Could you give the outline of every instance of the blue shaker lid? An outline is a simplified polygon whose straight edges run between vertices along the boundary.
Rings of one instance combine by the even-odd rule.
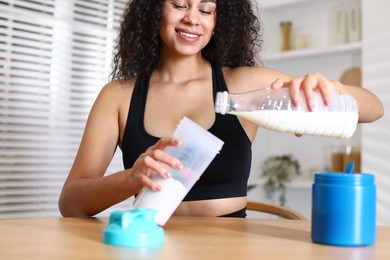
[[[352,185],[361,186],[370,185],[374,185],[374,175],[370,174],[360,173],[355,173],[335,172],[318,172],[320,173],[315,173],[314,178],[314,183],[317,184],[322,184],[345,185]]]
[[[103,242],[112,245],[128,247],[143,247],[158,246],[164,244],[164,230],[156,224],[155,219],[156,210],[141,208],[124,211],[113,211],[110,216],[109,224],[103,231]]]

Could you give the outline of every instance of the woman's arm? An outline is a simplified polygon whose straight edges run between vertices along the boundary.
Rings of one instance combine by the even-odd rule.
[[[309,107],[314,103],[312,93],[314,91],[319,91],[324,99],[325,104],[330,104],[332,96],[336,94],[350,95],[350,96],[354,97],[357,102],[359,113],[359,123],[369,123],[377,120],[384,115],[384,108],[379,98],[371,92],[362,87],[346,85],[338,81],[328,79],[323,75],[319,73],[311,73],[298,78],[292,78],[287,80],[278,78],[271,86],[276,88],[283,87],[289,87],[292,94],[292,98],[296,103],[299,96],[298,91],[303,90]]]
[[[62,190],[59,201],[59,207],[63,216],[92,216],[126,199],[139,192],[142,187],[146,186],[151,189],[157,191],[160,189],[159,185],[148,178],[153,171],[158,173],[165,177],[169,176],[165,168],[158,162],[162,162],[174,168],[180,168],[180,164],[178,160],[164,153],[163,149],[168,146],[175,146],[180,145],[179,141],[173,138],[163,138],[139,157],[132,168],[125,170],[106,176],[104,174],[113,157],[119,140],[119,108],[121,100],[123,101],[123,96],[128,97],[124,92],[123,87],[118,84],[112,83],[104,87],[96,100],[89,115],[82,140],[76,157],[67,179]]]
[[[226,79],[230,92],[237,93],[255,90],[256,89],[272,87],[277,88],[285,87],[290,89],[292,101],[297,104],[300,90],[304,91],[309,107],[313,102],[313,91],[320,92],[326,104],[329,104],[333,95],[338,94],[344,94],[353,96],[357,102],[359,110],[359,123],[368,123],[380,119],[384,114],[384,108],[379,98],[371,92],[362,87],[356,86],[344,85],[338,81],[330,80],[320,73],[312,73],[296,78],[276,70],[260,66],[258,67],[243,67],[231,69],[227,68],[224,69]]]
[[[119,138],[118,111],[118,105],[112,100],[117,100],[117,93],[120,87],[113,85],[107,85],[102,90],[91,109],[77,155],[61,193],[59,201],[59,208],[63,216],[90,216],[100,212],[112,205],[121,201],[133,195],[136,191],[131,189],[130,183],[127,181],[129,173],[125,170],[103,178],[103,176],[115,152]]]
[[[340,83],[339,81],[334,84],[340,84],[340,94],[345,94],[353,96],[356,100],[358,104],[359,110],[359,123],[368,123],[373,122],[379,119],[384,116],[384,108],[382,103],[378,97],[374,94],[363,87],[346,85]]]

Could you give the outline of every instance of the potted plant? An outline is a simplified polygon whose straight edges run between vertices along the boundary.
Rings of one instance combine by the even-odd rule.
[[[279,199],[280,205],[284,206],[286,202],[286,184],[290,182],[293,177],[301,174],[300,169],[300,165],[297,159],[293,159],[292,155],[288,154],[289,155],[273,156],[269,157],[263,162],[261,176],[266,179],[263,185],[267,198],[272,199],[275,192],[280,192]]]

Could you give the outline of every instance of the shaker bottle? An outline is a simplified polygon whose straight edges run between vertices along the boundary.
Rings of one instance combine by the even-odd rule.
[[[180,171],[167,166],[173,176],[167,179],[153,172],[150,178],[160,184],[162,188],[160,192],[155,192],[145,187],[141,189],[141,191],[134,202],[134,208],[148,208],[157,210],[156,215],[156,223],[162,227],[166,222],[191,188],[200,177],[222,147],[223,142],[206,130],[189,119],[184,117],[180,122],[173,136],[179,138],[183,143],[177,147],[167,147],[164,151],[180,160],[184,167]]]
[[[276,131],[310,135],[344,138],[348,138],[352,136],[356,130],[358,119],[358,108],[356,100],[352,96],[344,95],[335,95],[329,106],[325,106],[321,96],[318,92],[314,92],[314,111],[309,112],[306,102],[302,91],[298,106],[293,106],[290,98],[289,89],[285,88],[277,89],[266,88],[244,93],[235,94],[231,94],[227,92],[218,92],[216,97],[215,108],[215,112],[223,114],[232,114],[241,117],[267,129]]]
[[[376,210],[376,188],[374,182],[374,178],[373,174],[353,173],[348,171],[346,172],[323,172],[315,174],[312,192],[312,228],[311,232],[312,240],[317,243],[340,246],[361,246],[373,244],[375,242]]]

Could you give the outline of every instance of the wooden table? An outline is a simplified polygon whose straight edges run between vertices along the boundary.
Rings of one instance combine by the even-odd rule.
[[[310,237],[310,222],[293,220],[248,219],[192,217],[172,217],[164,227],[165,233],[165,244],[155,248],[130,248],[108,245],[101,242],[103,228],[108,224],[108,219],[80,218],[27,219],[19,220],[6,220],[0,221],[0,259],[162,259],[179,259],[183,260],[192,259],[211,259],[215,260],[224,259],[273,259],[322,259],[353,260],[390,259],[390,227],[377,226],[377,240],[374,245],[363,247],[342,247],[328,246],[312,243]]]

